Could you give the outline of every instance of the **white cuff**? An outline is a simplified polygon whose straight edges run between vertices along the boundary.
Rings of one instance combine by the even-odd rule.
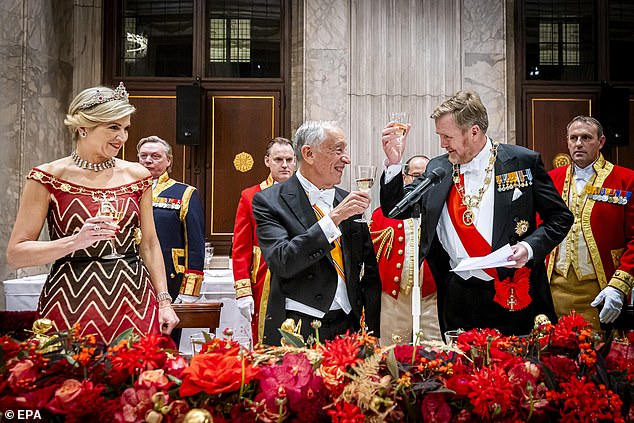
[[[532,247],[528,243],[524,241],[520,241],[519,243],[525,246],[528,252],[528,259],[526,260],[530,261],[533,257],[533,252]]]
[[[337,225],[335,225],[330,216],[327,214],[317,222],[318,223],[327,239],[329,243],[331,243],[342,235],[340,230]]]
[[[386,166],[385,170],[385,174],[384,183],[389,183],[393,178],[402,173],[402,164],[398,163],[400,164],[395,164],[387,166]]]

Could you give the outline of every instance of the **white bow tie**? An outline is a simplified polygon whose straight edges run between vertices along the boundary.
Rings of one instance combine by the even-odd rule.
[[[316,204],[319,201],[328,205],[333,206],[333,204],[335,193],[334,187],[329,189],[324,189],[320,190],[316,189],[312,189],[308,191],[308,196],[311,206]]]

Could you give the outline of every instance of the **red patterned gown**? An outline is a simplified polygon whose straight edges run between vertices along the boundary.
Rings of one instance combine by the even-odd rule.
[[[152,184],[151,178],[104,190],[84,187],[58,178],[35,167],[27,177],[44,185],[50,193],[49,211],[47,219],[50,239],[53,240],[68,236],[79,230],[87,218],[97,215],[99,210],[99,198],[116,196],[124,205],[124,212],[116,240],[116,251],[126,257],[118,259],[105,259],[101,258],[111,252],[111,242],[102,241],[85,249],[80,249],[54,262],[40,296],[38,307],[38,315],[53,320],[60,331],[71,328],[75,323],[79,323],[82,334],[96,334],[97,338],[109,343],[124,330],[131,328],[142,334],[160,332],[158,320],[158,304],[148,271],[140,258],[136,240],[140,234],[140,214],[139,205],[141,196]]]

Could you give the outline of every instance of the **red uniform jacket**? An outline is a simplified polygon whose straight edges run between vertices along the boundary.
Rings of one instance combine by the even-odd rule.
[[[602,289],[608,285],[613,286],[628,295],[634,285],[634,209],[631,196],[634,189],[634,171],[613,164],[607,161],[601,155],[594,165],[596,175],[581,214],[581,228],[585,237],[598,280]],[[568,203],[570,184],[574,182],[572,175],[572,164],[554,169],[549,173],[557,189],[562,195],[563,200]],[[558,247],[549,255],[547,271],[550,280],[558,252]]]
[[[383,291],[397,300],[402,278],[413,278],[414,262],[413,257],[408,257],[410,270],[409,275],[403,274],[403,266],[405,258],[405,248],[406,242],[411,245],[411,240],[406,238],[405,225],[411,224],[407,221],[392,219],[384,216],[380,207],[373,212],[370,229],[373,245],[376,255]],[[423,264],[424,268],[423,280],[421,284],[421,298],[436,293],[436,286],[430,269],[425,260]]]
[[[253,216],[252,200],[254,195],[273,184],[273,178],[269,175],[268,179],[242,191],[240,200],[237,208],[234,229],[232,253],[232,262],[234,278],[234,286],[236,290],[236,298],[252,295],[255,303],[255,312],[251,323],[254,342],[262,342],[262,338],[270,285],[270,273],[260,250],[256,233],[256,223]]]

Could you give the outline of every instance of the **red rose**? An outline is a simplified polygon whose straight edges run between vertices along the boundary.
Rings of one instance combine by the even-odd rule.
[[[200,392],[204,392],[208,394],[214,394],[235,391],[241,387],[241,382],[243,378],[241,357],[234,355],[227,355],[216,353],[194,355],[188,368],[183,371],[183,380],[180,390],[180,396],[183,397],[194,395]],[[247,384],[258,374],[259,369],[246,362],[245,367],[244,383]]]
[[[170,375],[175,376],[173,377],[181,378],[184,369],[187,368],[188,364],[185,358],[179,355],[180,356],[176,356],[168,358],[164,366],[165,371]]]
[[[56,388],[56,385],[51,385],[21,395],[14,398],[15,402],[15,406],[12,406],[12,408],[22,408],[27,409],[36,410],[44,408],[49,401],[53,395]]]
[[[68,379],[63,382],[63,385],[56,390],[53,398],[46,407],[54,413],[61,414],[66,414],[76,399],[81,393],[83,388],[82,383],[75,379]]]
[[[68,414],[85,415],[91,413],[99,403],[99,395],[104,388],[100,386],[94,386],[93,382],[89,381],[80,382],[74,379],[66,379],[63,383],[55,392],[53,397],[46,407],[50,411],[57,414]]]
[[[446,388],[455,391],[456,395],[466,397],[470,390],[469,385],[470,380],[470,376],[466,374],[456,374],[447,379],[445,384]]]

